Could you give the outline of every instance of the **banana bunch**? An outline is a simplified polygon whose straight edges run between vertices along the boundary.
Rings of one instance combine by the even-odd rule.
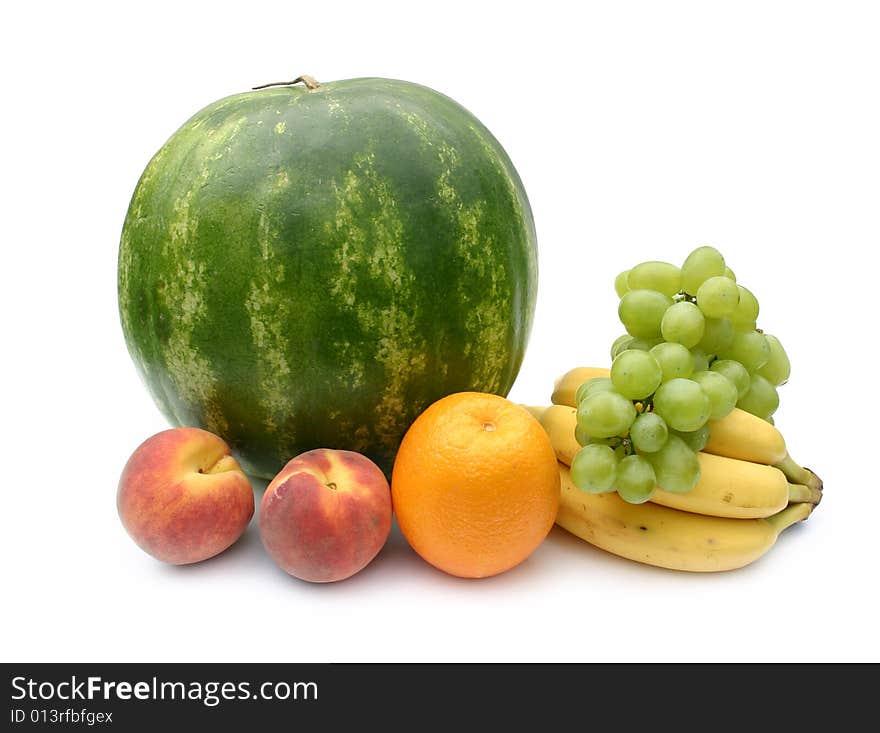
[[[647,504],[629,504],[614,493],[592,494],[579,490],[571,481],[568,468],[580,446],[575,438],[576,417],[575,396],[578,387],[588,379],[609,374],[607,369],[580,367],[568,372],[555,382],[550,406],[525,406],[543,425],[556,451],[561,477],[561,502],[556,522],[566,530],[603,549],[626,558],[666,568],[691,571],[718,571],[739,568],[759,558],[771,548],[782,530],[807,517],[822,498],[822,481],[811,471],[798,465],[789,455],[784,439],[777,429],[765,421],[737,408],[722,420],[711,421],[709,442],[698,455],[702,475],[693,490],[685,494],[668,492],[658,487]]]

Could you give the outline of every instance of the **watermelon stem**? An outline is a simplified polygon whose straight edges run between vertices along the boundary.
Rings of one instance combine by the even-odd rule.
[[[252,87],[253,90],[257,90],[272,87],[294,85],[301,82],[310,90],[317,89],[320,85],[314,78],[308,75],[302,75],[291,81],[268,83]]]

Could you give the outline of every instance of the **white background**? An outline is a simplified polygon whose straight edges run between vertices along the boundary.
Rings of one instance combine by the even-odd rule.
[[[71,660],[276,661],[408,660],[880,660],[878,628],[877,339],[880,202],[880,11],[870,2],[458,3],[313,3],[114,3],[15,4],[5,11],[2,44],[2,296],[3,594],[0,653],[5,661]],[[809,521],[788,531],[769,555],[741,572],[695,576],[642,566],[605,554],[557,529],[528,561],[504,575],[476,582],[448,577],[419,560],[396,531],[374,564],[348,581],[322,586],[295,581],[278,570],[262,550],[254,522],[233,550],[195,567],[163,567],[129,540],[116,516],[115,487],[128,454],[146,437],[166,427],[134,371],[123,342],[116,306],[116,256],[121,225],[132,190],[149,157],[186,118],[216,98],[304,72],[327,81],[362,76],[396,77],[425,84],[452,96],[479,117],[503,143],[524,180],[535,214],[540,245],[540,295],[527,357],[511,399],[547,403],[554,377],[578,364],[608,365],[608,345],[620,331],[612,282],[617,272],[645,259],[681,260],[694,245],[714,243],[762,303],[760,326],[781,337],[795,366],[776,418],[796,459],[817,469],[826,481],[826,500]]]

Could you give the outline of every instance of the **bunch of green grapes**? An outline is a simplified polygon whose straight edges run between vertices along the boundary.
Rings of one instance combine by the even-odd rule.
[[[790,362],[779,340],[757,329],[759,305],[754,295],[739,283],[718,250],[704,245],[690,253],[680,268],[665,262],[644,262],[618,276],[614,286],[620,298],[618,314],[627,332],[613,343],[611,375],[583,383],[577,393],[577,439],[582,447],[572,461],[571,476],[576,485],[588,492],[616,491],[626,500],[635,504],[649,500],[656,486],[672,492],[689,492],[699,480],[700,470],[696,454],[709,440],[709,421],[724,418],[736,406],[771,422],[780,401],[776,388],[789,378]]]

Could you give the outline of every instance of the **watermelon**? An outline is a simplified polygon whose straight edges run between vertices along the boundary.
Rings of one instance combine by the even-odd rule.
[[[451,99],[426,87],[397,80],[365,78],[321,84],[276,86],[228,96],[199,111],[171,136],[148,164],[135,189],[123,227],[118,260],[119,311],[127,347],[155,402],[172,424],[201,427],[224,437],[250,475],[271,478],[294,455],[319,446],[364,452],[388,473],[403,433],[423,409],[448,393],[471,390],[507,395],[521,365],[533,316],[537,283],[537,253],[533,218],[522,182],[501,145],[475,117]]]

